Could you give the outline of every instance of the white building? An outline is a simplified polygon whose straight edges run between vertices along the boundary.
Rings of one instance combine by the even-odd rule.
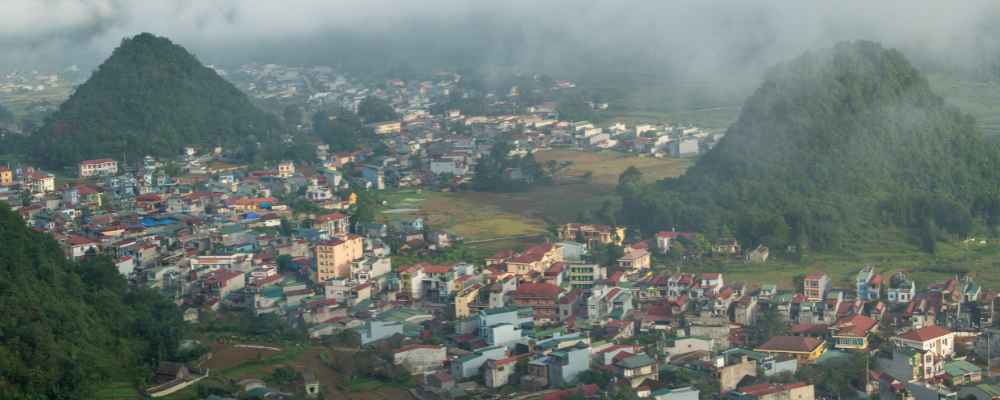
[[[115,175],[118,171],[118,165],[116,161],[111,159],[98,159],[94,160],[86,160],[79,163],[78,170],[79,177],[89,177],[103,175]]]

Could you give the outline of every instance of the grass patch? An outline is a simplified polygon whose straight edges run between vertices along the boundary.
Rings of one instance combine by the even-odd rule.
[[[141,397],[139,392],[131,383],[125,382],[114,382],[105,387],[95,393],[95,399],[102,400],[131,400]]]
[[[239,379],[245,376],[255,376],[260,375],[265,370],[277,366],[293,362],[299,359],[307,348],[300,346],[295,346],[286,349],[279,353],[256,360],[243,363],[237,366],[223,370],[216,374],[220,376],[233,379]]]
[[[773,283],[789,289],[796,276],[815,271],[824,271],[832,277],[835,287],[851,288],[857,272],[866,264],[873,264],[879,272],[886,276],[898,271],[904,272],[921,287],[953,277],[966,274],[973,276],[978,283],[986,287],[1000,288],[1000,274],[994,273],[1000,269],[1000,242],[992,240],[983,245],[959,242],[940,242],[936,254],[928,254],[909,241],[902,231],[885,230],[870,238],[860,239],[855,246],[839,252],[809,254],[802,260],[774,257],[764,264],[748,264],[738,261],[713,261],[696,264],[673,263],[665,260],[661,262],[670,271],[702,272],[721,271],[728,282],[744,282],[752,284]]]

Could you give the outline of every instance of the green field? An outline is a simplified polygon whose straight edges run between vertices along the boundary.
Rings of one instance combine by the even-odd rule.
[[[790,287],[795,277],[814,271],[825,271],[834,279],[835,287],[853,288],[853,280],[857,271],[867,264],[875,265],[878,272],[886,275],[902,270],[922,288],[927,284],[966,274],[975,278],[976,282],[988,288],[1000,288],[1000,250],[1000,240],[987,239],[985,244],[958,242],[939,242],[936,254],[932,255],[920,250],[917,245],[904,239],[906,235],[898,231],[884,231],[873,237],[860,240],[850,248],[837,252],[810,254],[800,261],[773,255],[768,262],[761,264],[747,264],[736,261],[720,261],[697,264],[679,264],[661,260],[661,265],[667,269],[697,272],[704,271],[724,271],[727,282],[744,282],[752,284],[774,283],[784,287]]]
[[[476,249],[491,251],[513,248],[528,242],[538,241],[538,236],[547,234],[549,225],[574,221],[581,211],[598,209],[606,201],[618,202],[614,187],[621,172],[630,166],[638,167],[649,180],[680,175],[691,161],[684,159],[662,159],[636,156],[612,151],[588,152],[565,150],[555,150],[537,153],[536,157],[541,163],[547,160],[572,161],[572,165],[561,172],[554,185],[536,187],[524,192],[502,193],[460,192],[448,193],[412,190],[387,191],[381,197],[386,203],[382,217],[385,222],[406,218],[423,217],[427,225],[461,236]],[[582,183],[578,177],[587,172],[593,173],[590,183]],[[505,240],[491,241],[499,238],[510,238]]]

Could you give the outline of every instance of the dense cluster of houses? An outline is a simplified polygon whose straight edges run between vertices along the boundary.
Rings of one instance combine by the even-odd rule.
[[[325,145],[316,145],[316,159],[306,168],[289,160],[259,171],[228,163],[222,148],[185,150],[177,160],[146,158],[135,168],[107,158],[80,162],[74,183],[56,185],[56,176],[28,166],[0,167],[0,200],[12,204],[30,227],[53,234],[71,259],[107,254],[130,283],[158,289],[182,307],[186,321],[197,323],[205,311],[273,314],[317,340],[347,334],[362,347],[401,338],[391,360],[420,378],[422,394],[443,397],[483,394],[506,387],[545,392],[556,398],[600,396],[597,386],[581,384],[585,376],[604,375],[617,388],[656,400],[693,400],[710,395],[741,399],[812,399],[819,395],[812,384],[787,378],[800,369],[862,352],[875,357],[858,392],[895,398],[925,399],[971,395],[980,400],[999,398],[1000,388],[989,381],[993,352],[1000,297],[961,275],[921,288],[904,273],[860,265],[851,287],[836,287],[834,278],[820,271],[805,275],[798,287],[782,290],[772,283],[753,286],[725,280],[724,273],[654,270],[654,262],[697,235],[668,229],[646,238],[630,238],[623,227],[576,223],[561,224],[549,242],[498,252],[482,261],[392,265],[394,249],[444,249],[461,239],[426,227],[420,218],[391,223],[351,223],[360,190],[459,182],[469,178],[475,164],[501,133],[511,139],[515,152],[526,153],[556,145],[626,149],[647,154],[693,155],[719,139],[699,129],[649,124],[596,126],[586,121],[561,121],[550,101],[518,115],[468,116],[455,109],[432,117],[429,99],[448,91],[460,78],[450,73],[435,82],[390,82],[384,89],[362,89],[322,69],[290,71],[276,66],[255,66],[242,72],[256,76],[254,91],[280,97],[295,92],[304,75],[330,91],[310,94],[311,100],[351,106],[372,95],[388,100],[403,117],[372,126],[392,151],[387,156],[364,152],[334,153]],[[754,264],[768,261],[768,248],[742,249],[736,240],[713,242],[705,252]],[[697,387],[661,381],[661,375],[676,370],[694,371],[718,383],[719,393],[702,393]],[[778,315],[788,332],[756,342],[749,335],[765,315]],[[591,250],[610,245],[622,247],[622,255],[611,264],[596,263]],[[292,202],[312,205],[307,212],[295,212]],[[450,126],[472,131],[470,135],[452,135]],[[183,368],[176,366],[167,374],[175,379]],[[510,101],[495,95],[496,108]],[[168,174],[168,164],[184,172]],[[572,84],[556,80],[557,88]]]

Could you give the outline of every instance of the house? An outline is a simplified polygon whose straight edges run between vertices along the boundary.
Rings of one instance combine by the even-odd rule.
[[[23,181],[28,190],[33,193],[47,193],[55,190],[55,178],[52,174],[36,170],[30,170],[24,174]]]
[[[13,185],[13,171],[9,167],[5,166],[0,166],[0,187],[8,187]]]
[[[437,345],[430,345],[414,344],[401,347],[393,353],[393,363],[396,365],[401,365],[413,374],[425,374],[431,371],[442,367],[447,358],[445,346]]]
[[[636,388],[647,380],[658,381],[659,368],[656,360],[645,353],[633,354],[623,353],[618,355],[622,357],[611,365],[614,375],[620,379],[628,382],[632,388]]]
[[[492,389],[495,389],[505,385],[509,382],[510,378],[516,372],[516,362],[520,359],[517,357],[510,357],[496,360],[492,359],[486,361],[483,367],[484,379],[485,386]]]
[[[981,368],[965,360],[953,360],[955,361],[946,362],[943,366],[946,377],[950,384],[955,386],[968,384],[972,384],[981,382],[983,377]]]
[[[755,351],[778,357],[785,356],[798,360],[800,364],[809,364],[815,362],[825,351],[825,342],[821,339],[803,336],[777,336],[770,338],[766,343],[753,350]]]
[[[745,377],[757,377],[758,368],[757,361],[749,358],[746,354],[736,354],[728,355],[724,354],[716,357],[715,368],[715,377],[719,382],[721,395],[735,389]]]
[[[203,277],[202,284],[205,289],[213,290],[217,293],[219,298],[224,298],[229,294],[236,291],[241,290],[246,286],[246,273],[239,271],[235,271],[222,269],[218,269],[210,272]]]
[[[925,351],[946,359],[951,358],[954,354],[954,343],[955,333],[936,325],[931,325],[922,328],[911,330],[893,338],[893,341],[899,345],[909,347],[919,351]]]
[[[572,264],[567,264],[568,268],[568,273],[567,277],[570,284],[573,288],[588,291],[596,282],[607,278],[607,269],[601,265],[595,264],[581,264],[576,263]]]
[[[826,300],[826,295],[831,289],[832,282],[829,276],[822,272],[814,272],[806,276],[803,282],[803,292],[807,301],[813,301],[818,302]]]
[[[861,315],[854,315],[854,316],[842,318],[836,322],[833,326],[832,338],[834,347],[840,349],[850,349],[863,350],[868,348],[869,338],[877,325],[877,321],[871,318]]]
[[[116,175],[118,172],[118,165],[116,161],[112,159],[96,159],[94,160],[87,160],[83,161],[78,164],[78,175],[81,177],[87,177],[107,175]]]
[[[576,344],[576,345],[551,352],[548,356],[548,367],[549,377],[548,382],[551,387],[560,387],[577,382],[579,374],[589,369],[591,350],[589,345],[581,341]]]
[[[689,386],[685,387],[671,388],[661,388],[652,390],[649,397],[654,400],[698,400],[700,394],[699,390]]]
[[[693,238],[693,234],[685,232],[667,231],[661,231],[656,234],[656,247],[660,254],[666,254],[670,249],[671,243],[678,238],[682,237],[688,239]]]
[[[349,220],[347,216],[336,211],[335,213],[327,214],[316,217],[313,224],[313,228],[333,236],[347,235],[349,230]]]
[[[738,389],[733,392],[734,399],[743,400],[815,400],[815,395],[814,385],[805,383],[800,383],[778,384],[763,383],[744,387]]]
[[[525,275],[533,272],[538,273],[543,273],[554,263],[563,261],[561,245],[556,244],[547,243],[533,246],[521,253],[515,255],[506,261],[507,271],[519,275]]]
[[[499,360],[507,358],[507,348],[499,346],[492,346],[478,349],[471,353],[460,357],[450,362],[450,375],[457,379],[466,379],[476,376],[480,373],[483,366],[488,360]]]
[[[750,263],[762,263],[766,262],[769,257],[769,248],[763,245],[759,245],[753,250],[752,250],[746,254],[746,261]]]
[[[679,139],[668,143],[669,151],[672,156],[677,157],[695,155],[699,153],[700,146],[697,139]]]
[[[366,345],[381,340],[387,339],[397,334],[403,335],[403,323],[396,321],[371,320],[366,322],[363,326],[356,328],[360,336],[361,345]]]
[[[533,309],[536,320],[543,320],[558,321],[558,300],[561,290],[559,287],[545,283],[525,283],[520,285],[512,294],[513,300],[518,307],[529,307]]]
[[[651,266],[651,255],[647,249],[641,248],[626,247],[624,255],[616,261],[620,270],[638,272],[648,270]]]
[[[283,161],[278,164],[277,169],[277,176],[281,178],[289,178],[295,175],[295,164],[291,161]]]
[[[157,384],[161,384],[176,381],[183,381],[191,379],[194,375],[187,366],[181,363],[161,361],[155,370],[152,382]]]
[[[621,227],[613,227],[605,225],[569,223],[561,226],[558,232],[558,238],[561,240],[575,241],[587,244],[588,247],[592,247],[597,244],[613,244],[621,246],[625,238],[625,228]]]
[[[318,242],[314,249],[316,268],[313,276],[314,282],[318,283],[333,278],[346,278],[350,277],[352,263],[363,257],[364,249],[362,237],[355,235],[350,235],[343,238],[336,238]]]
[[[632,309],[632,292],[618,287],[612,287],[602,284],[594,287],[590,296],[585,300],[588,320],[595,322],[608,318],[620,319]]]
[[[370,125],[375,132],[376,133],[382,135],[386,134],[401,133],[402,123],[401,121],[387,121],[385,122],[375,123]]]
[[[890,277],[888,287],[886,290],[886,299],[891,303],[908,303],[913,300],[916,295],[915,283],[906,277],[902,272],[898,272]]]
[[[453,310],[452,314],[455,319],[461,319],[468,318],[471,314],[470,305],[478,299],[482,285],[478,284],[474,284],[458,292],[452,300],[453,306]]]
[[[882,276],[876,273],[873,266],[867,264],[857,275],[855,284],[858,298],[863,300],[870,301],[878,300],[881,294]]]

